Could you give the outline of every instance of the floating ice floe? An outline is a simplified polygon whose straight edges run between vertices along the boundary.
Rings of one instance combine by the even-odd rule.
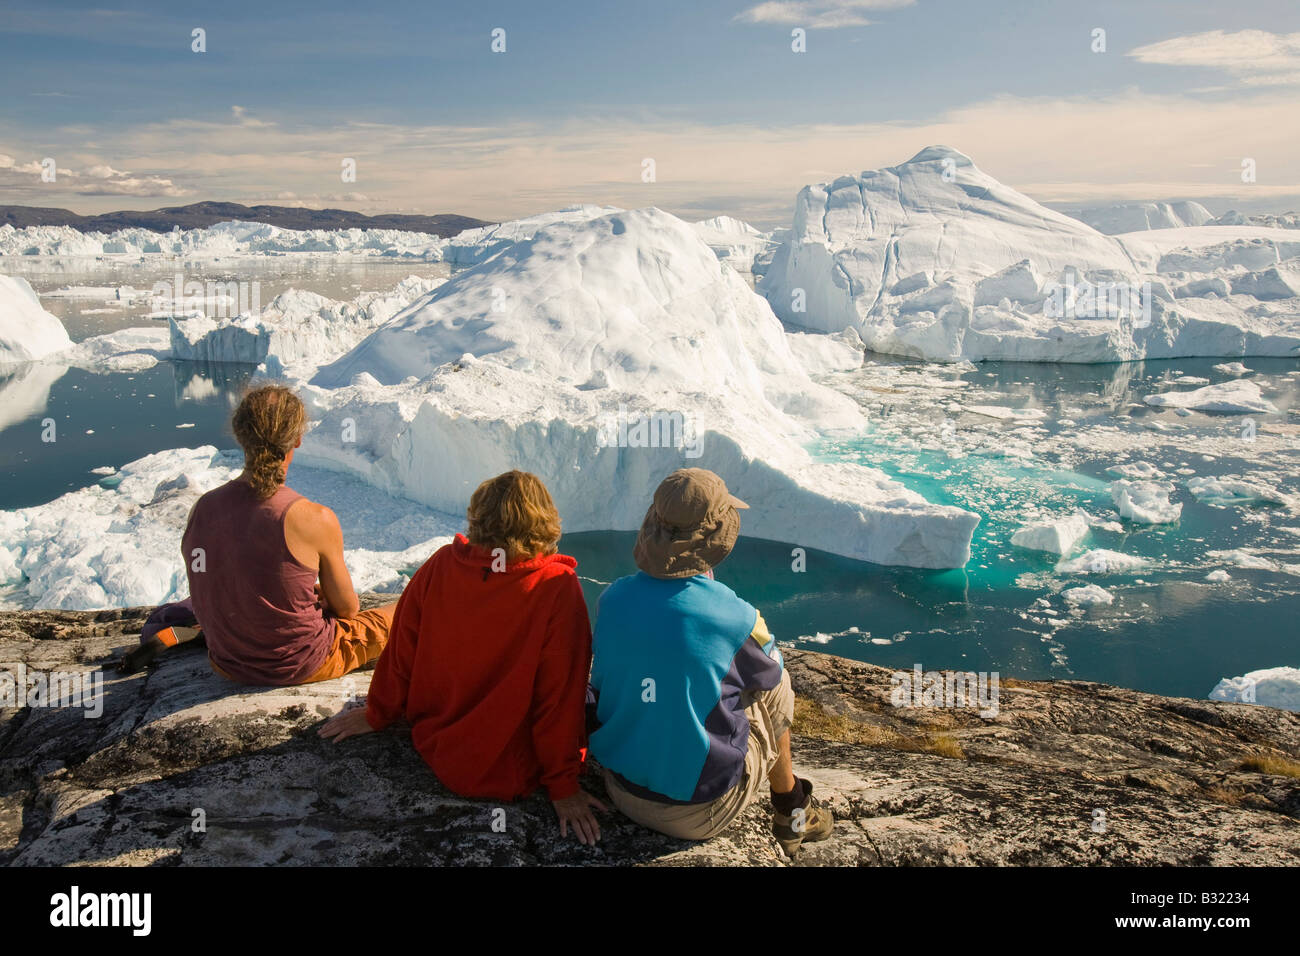
[[[1170,502],[1169,495],[1174,487],[1166,482],[1122,479],[1111,483],[1112,498],[1122,518],[1146,524],[1158,524],[1176,522],[1181,514],[1183,504]]]
[[[1046,412],[1040,409],[1016,409],[1003,406],[985,405],[972,405],[964,407],[966,411],[986,417],[1007,421],[1038,421],[1046,418]]]
[[[72,343],[61,321],[42,307],[35,292],[25,279],[0,275],[0,366],[40,359],[72,347]]]
[[[689,224],[653,208],[553,224],[455,276],[313,376],[307,395],[321,421],[304,442],[303,456],[442,511],[459,512],[479,480],[512,467],[528,468],[545,480],[570,531],[636,529],[658,480],[678,466],[707,466],[754,506],[744,516],[743,532],[879,563],[952,568],[965,564],[977,515],[955,507],[934,505],[877,470],[853,464],[815,462],[804,446],[823,430],[865,428],[865,419],[856,402],[810,380],[768,304],[718,259]]]
[[[1196,477],[1186,480],[1186,487],[1198,499],[1206,502],[1220,504],[1248,504],[1255,503],[1286,504],[1288,500],[1287,496],[1258,482],[1233,475],[1214,477]]]
[[[1293,711],[1300,711],[1300,668],[1282,666],[1253,671],[1241,676],[1221,679],[1208,696],[1212,700],[1251,703]]]
[[[1122,573],[1143,567],[1148,563],[1141,557],[1121,553],[1106,549],[1092,549],[1072,559],[1059,561],[1054,570],[1059,574],[1109,574]]]
[[[1248,368],[1241,362],[1214,364],[1213,370],[1222,374],[1238,377],[1253,373],[1252,370]]]
[[[1089,524],[1086,516],[1079,514],[1067,517],[1043,521],[1027,525],[1014,532],[1011,539],[1012,546],[1033,550],[1046,551],[1061,555],[1068,554],[1088,532]]]
[[[1083,586],[1065,589],[1062,593],[1063,599],[1069,604],[1075,606],[1104,606],[1113,604],[1114,598],[1112,594],[1099,586],[1090,584]]]
[[[1215,569],[1204,575],[1204,580],[1215,583],[1220,583],[1225,582],[1231,579],[1230,574],[1223,569]]]
[[[1236,566],[1243,569],[1276,571],[1280,569],[1279,562],[1263,556],[1254,554],[1243,549],[1232,549],[1230,550],[1212,550],[1207,553],[1207,557],[1212,560]]]
[[[1262,397],[1259,386],[1255,382],[1238,379],[1231,381],[1210,385],[1187,392],[1165,392],[1147,396],[1143,399],[1146,404],[1166,408],[1182,408],[1200,411],[1234,414],[1265,413],[1275,413],[1279,410],[1273,403]]]

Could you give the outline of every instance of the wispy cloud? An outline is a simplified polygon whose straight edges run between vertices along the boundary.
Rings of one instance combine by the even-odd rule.
[[[741,22],[801,26],[806,28],[827,29],[870,25],[873,21],[866,16],[867,11],[894,9],[912,5],[916,0],[767,0],[737,14],[734,19]]]
[[[945,143],[960,148],[989,174],[1043,202],[1220,198],[1237,203],[1275,197],[1289,209],[1300,192],[1300,152],[1294,125],[1278,121],[1295,109],[1292,90],[1270,89],[1217,101],[1130,91],[1105,97],[1000,97],[959,107],[912,123],[880,122],[825,124],[683,123],[679,118],[584,115],[565,122],[435,126],[344,122],[310,123],[296,117],[270,116],[260,128],[242,124],[225,111],[213,119],[187,117],[121,128],[108,123],[92,135],[62,133],[45,154],[17,143],[47,143],[51,130],[20,132],[0,121],[0,151],[29,158],[54,154],[61,160],[58,184],[41,184],[36,163],[26,163],[25,192],[12,187],[19,177],[0,167],[0,183],[9,201],[49,206],[112,191],[171,196],[183,193],[211,199],[341,204],[368,212],[457,212],[500,221],[584,201],[634,207],[651,205],[698,218],[725,213],[766,225],[788,224],[794,194],[803,185],[903,161],[928,144]],[[1258,161],[1258,182],[1241,183],[1241,162],[1248,157]],[[340,180],[342,158],[356,159],[356,184]],[[656,182],[642,182],[642,159],[656,160]],[[113,199],[87,199],[72,208],[106,210]],[[1105,130],[1106,136],[1079,137],[1080,130]],[[83,175],[64,178],[63,161]],[[1160,117],[1160,136],[1151,136],[1153,117]]]
[[[1172,38],[1133,49],[1128,55],[1143,63],[1210,68],[1226,71],[1244,85],[1258,86],[1275,85],[1300,85],[1300,32],[1286,34],[1251,29],[1232,32],[1218,30]]]
[[[12,156],[0,153],[0,189],[11,192],[16,190],[34,196],[41,190],[79,196],[179,197],[191,195],[192,191],[178,186],[170,179],[148,174],[134,174],[116,169],[105,163],[94,164],[78,170],[63,167],[55,163],[55,179],[53,183],[45,183],[41,177],[46,167],[41,160],[34,159],[25,163],[16,161]]]

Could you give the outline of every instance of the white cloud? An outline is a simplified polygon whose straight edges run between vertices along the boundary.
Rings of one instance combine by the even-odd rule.
[[[153,175],[136,175],[116,169],[105,163],[92,164],[79,170],[56,165],[56,177],[54,183],[44,183],[41,177],[44,168],[39,159],[20,164],[10,156],[0,154],[0,189],[11,194],[16,191],[26,194],[17,198],[43,201],[49,193],[61,193],[80,196],[100,196],[177,197],[190,195],[192,191],[178,186],[170,179]]]
[[[1242,84],[1255,86],[1300,84],[1300,32],[1284,34],[1252,29],[1233,32],[1218,30],[1172,38],[1133,49],[1128,55],[1143,63],[1210,68],[1221,70],[1232,75]]]
[[[737,14],[734,19],[742,22],[755,23],[767,23],[827,29],[868,25],[873,22],[865,16],[865,11],[893,9],[912,5],[916,0],[767,0]]]

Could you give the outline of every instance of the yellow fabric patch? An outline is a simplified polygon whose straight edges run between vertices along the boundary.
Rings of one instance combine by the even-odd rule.
[[[755,625],[751,635],[758,643],[759,645],[764,647],[771,642],[772,638],[761,612],[758,612]]]

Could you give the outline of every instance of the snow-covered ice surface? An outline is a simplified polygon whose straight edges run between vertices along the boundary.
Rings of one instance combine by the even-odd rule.
[[[95,484],[38,507],[0,512],[0,595],[4,606],[78,609],[148,605],[181,598],[189,591],[179,544],[190,509],[200,495],[237,475],[242,467],[241,455],[206,447],[160,452],[130,463],[113,475],[113,488]],[[462,527],[454,519],[399,501],[345,476],[293,464],[289,484],[302,493],[335,509],[344,530],[346,562],[358,590],[396,590],[417,566]]]
[[[1253,671],[1241,676],[1222,679],[1208,695],[1213,700],[1255,703],[1300,712],[1300,668],[1282,666]]]
[[[72,343],[61,321],[43,308],[31,286],[25,279],[0,275],[0,366],[37,360],[69,348]]]
[[[1249,226],[1190,226],[1106,235],[1079,220],[1048,209],[981,172],[967,156],[949,147],[932,145],[900,165],[803,188],[797,199],[792,232],[777,250],[758,286],[781,318],[792,325],[824,331],[854,328],[872,351],[937,361],[980,360],[1101,362],[1184,356],[1291,356],[1300,346],[1300,238],[1293,231]]]

